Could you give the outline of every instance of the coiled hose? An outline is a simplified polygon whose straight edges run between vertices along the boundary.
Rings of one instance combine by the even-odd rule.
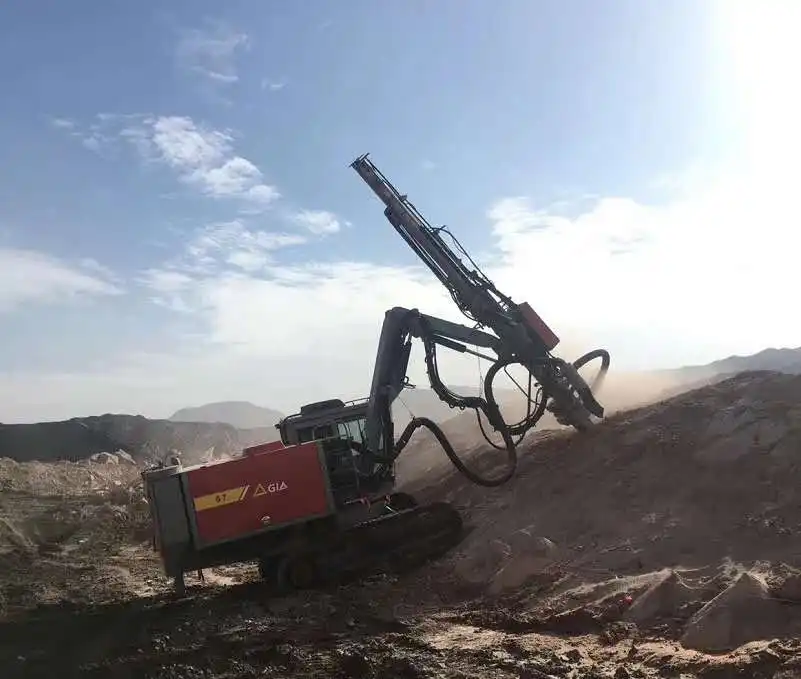
[[[460,396],[448,390],[439,377],[436,362],[436,350],[434,342],[423,337],[426,348],[426,363],[432,388],[442,400],[454,407],[475,409],[480,429],[486,441],[493,447],[506,452],[506,462],[500,474],[490,477],[478,473],[467,467],[458,455],[440,426],[427,417],[414,417],[405,427],[395,446],[394,454],[396,458],[407,444],[415,431],[420,428],[426,428],[433,434],[456,469],[473,483],[485,487],[498,487],[509,481],[515,475],[517,463],[517,446],[525,435],[545,413],[548,395],[541,385],[538,390],[538,401],[533,413],[530,407],[531,380],[529,386],[527,416],[515,425],[507,425],[503,419],[493,389],[493,382],[499,371],[516,362],[512,360],[501,360],[494,363],[488,371],[484,381],[485,398]],[[577,370],[596,358],[601,358],[601,370],[589,386],[592,391],[602,384],[610,364],[610,353],[603,349],[597,349],[582,355],[571,364]],[[483,426],[480,415],[481,410],[503,439],[503,447],[490,440]]]

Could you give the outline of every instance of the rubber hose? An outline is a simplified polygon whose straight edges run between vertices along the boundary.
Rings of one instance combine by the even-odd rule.
[[[396,450],[398,454],[407,443],[414,431],[421,427],[427,428],[436,438],[450,460],[457,470],[475,484],[485,487],[495,487],[503,485],[510,480],[516,471],[517,461],[516,448],[507,429],[501,431],[506,445],[507,459],[507,464],[503,473],[496,477],[488,478],[480,475],[469,469],[458,456],[444,432],[434,421],[424,417],[415,417],[407,425],[399,438]]]
[[[510,435],[514,436],[524,434],[542,417],[545,412],[547,403],[548,395],[543,385],[540,385],[542,389],[541,398],[534,411],[526,418],[516,425],[508,427]],[[494,396],[493,383],[498,372],[510,365],[515,364],[519,364],[519,360],[508,359],[496,361],[488,370],[485,376],[484,383],[484,390],[487,401],[496,410],[500,411],[497,401]]]
[[[600,357],[602,359],[601,368],[598,374],[592,384],[588,384],[591,390],[594,390],[602,384],[608,371],[611,360],[609,352],[604,349],[596,349],[583,355],[574,361],[572,365],[577,370],[593,360]]]

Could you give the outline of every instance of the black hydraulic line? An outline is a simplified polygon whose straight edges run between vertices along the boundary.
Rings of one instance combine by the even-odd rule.
[[[510,436],[517,436],[516,445],[520,444],[528,431],[532,429],[543,415],[546,408],[548,396],[541,384],[538,390],[538,399],[536,407],[532,413],[531,408],[531,375],[530,375],[527,395],[527,411],[524,419],[513,425],[507,425]],[[500,370],[518,362],[515,358],[495,361],[486,374],[484,381],[484,391],[488,403],[500,411],[500,407],[494,394],[493,386],[496,375]],[[476,414],[478,424],[482,435],[486,442],[493,447],[499,450],[503,448],[492,441],[484,428],[480,415],[477,410]]]
[[[431,431],[455,467],[472,482],[483,487],[496,487],[504,484],[511,479],[515,472],[517,463],[516,447],[506,429],[501,430],[506,445],[507,457],[507,463],[502,473],[494,477],[488,477],[478,474],[467,467],[461,460],[442,429],[434,421],[424,417],[415,417],[408,423],[396,445],[396,455],[400,453],[407,444],[413,433],[419,428],[424,427]]]
[[[577,359],[573,362],[573,367],[577,370],[596,358],[601,358],[601,367],[598,374],[591,384],[588,385],[593,391],[602,385],[608,371],[611,361],[609,352],[604,349],[597,349],[588,352]]]
[[[516,445],[496,403],[491,403],[480,397],[461,396],[448,389],[439,376],[436,352],[436,342],[423,316],[417,316],[425,349],[425,360],[429,379],[432,389],[440,399],[452,407],[475,409],[477,413],[482,410],[492,426],[501,433],[507,455],[505,469],[500,475],[490,478],[483,476],[468,468],[458,456],[442,430],[432,421],[426,418],[416,418],[417,424],[410,424],[404,432],[409,435],[420,426],[425,426],[433,433],[453,464],[460,472],[474,483],[487,487],[499,486],[507,482],[515,473],[517,462]]]
[[[547,405],[548,395],[540,385],[540,394],[537,406],[533,413],[528,410],[525,418],[515,425],[509,425],[510,435],[519,437],[514,443],[519,445],[526,433],[535,426],[539,419],[544,415]],[[610,365],[610,355],[608,351],[603,349],[596,349],[581,356],[573,362],[573,367],[577,370],[597,358],[601,358],[601,367],[598,374],[589,386],[593,392],[602,385]],[[498,372],[517,361],[512,359],[495,361],[487,373],[484,384],[484,389],[488,403],[498,407],[493,390],[494,379]],[[491,440],[486,432],[478,411],[476,411],[477,421],[484,440],[493,447],[500,450],[503,448]],[[531,404],[530,392],[529,388],[527,410]]]
[[[498,450],[505,450],[504,446],[501,446],[492,441],[489,436],[485,429],[478,410],[476,410],[476,417],[479,428],[483,438],[490,446]],[[519,446],[525,434],[521,434],[514,442],[515,447]]]
[[[546,391],[544,386],[540,385],[541,396],[537,405],[533,413],[527,413],[527,417],[519,423],[510,427],[510,434],[513,436],[522,436],[535,425],[544,414],[549,395]],[[499,371],[519,362],[519,360],[512,358],[502,360],[497,360],[488,370],[484,380],[484,391],[488,402],[492,404],[496,408],[500,409],[497,400],[494,394],[494,381],[496,376]],[[530,392],[529,394],[529,404],[530,402]]]
[[[382,432],[383,452],[371,458],[385,470],[390,468],[406,446],[414,432],[421,427],[429,430],[435,437],[454,466],[473,483],[487,487],[499,486],[510,480],[515,473],[517,461],[516,446],[498,408],[479,397],[462,396],[449,390],[440,377],[437,364],[437,343],[448,347],[454,343],[450,338],[438,336],[431,324],[442,331],[448,330],[447,326],[438,325],[446,322],[441,319],[430,319],[415,310],[407,313],[414,328],[406,328],[422,340],[425,350],[425,361],[430,384],[437,396],[451,407],[463,409],[468,408],[483,412],[494,427],[502,433],[506,454],[505,465],[500,474],[493,476],[482,475],[471,469],[461,460],[442,429],[429,418],[415,417],[408,423],[398,439],[393,446],[394,430],[390,409],[390,402],[380,389],[375,395],[377,405],[376,414]],[[460,326],[450,330],[455,336]]]

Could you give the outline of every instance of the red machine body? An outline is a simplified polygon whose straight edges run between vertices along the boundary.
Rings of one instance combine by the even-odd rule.
[[[277,450],[250,451],[242,457],[187,469],[185,473],[194,516],[197,547],[204,547],[224,541],[241,539],[270,528],[322,517],[334,512],[333,500],[320,447],[316,441]]]
[[[286,444],[280,440],[278,440],[255,445],[244,449],[243,452],[244,455],[251,455],[264,453],[285,448]]]
[[[143,475],[154,528],[154,547],[160,554],[166,573],[181,582],[184,572],[235,562],[263,558],[279,553],[307,528],[337,519],[337,509],[331,484],[330,465],[321,440],[315,440],[285,447],[274,443],[251,447],[239,458],[185,467],[179,464],[146,470]]]

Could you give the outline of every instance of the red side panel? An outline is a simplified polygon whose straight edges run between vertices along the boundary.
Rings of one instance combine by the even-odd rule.
[[[329,514],[334,511],[329,502],[328,484],[317,441],[274,451],[267,455],[252,455],[186,470],[187,482],[194,509],[198,538],[200,546],[249,536],[270,527]]]
[[[243,452],[246,455],[256,455],[282,449],[286,447],[281,440],[255,445],[244,449]]]
[[[534,331],[542,341],[548,351],[554,349],[560,341],[558,337],[534,310],[528,303],[524,302],[518,305],[524,319],[529,328]]]

